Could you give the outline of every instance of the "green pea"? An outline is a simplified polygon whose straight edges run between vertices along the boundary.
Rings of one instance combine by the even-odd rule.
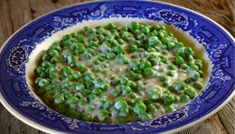
[[[42,67],[47,68],[49,68],[51,65],[51,63],[47,61],[45,61],[42,63]]]
[[[118,62],[121,64],[128,64],[128,60],[126,56],[122,54],[120,54],[116,57],[118,58]]]
[[[162,44],[161,43],[161,41],[157,38],[159,37],[154,36],[149,38],[148,39],[148,45],[150,46],[154,46]]]
[[[129,27],[132,31],[136,31],[138,28],[139,30],[140,24],[137,22],[131,22],[130,27]]]
[[[158,80],[162,82],[168,81],[169,78],[168,77],[164,75],[160,75],[159,77],[158,75]]]
[[[104,118],[108,117],[109,113],[108,110],[104,109],[100,109],[99,112],[100,115]]]
[[[127,117],[129,114],[129,109],[127,108],[120,110],[119,114],[118,115],[118,116],[123,117]]]
[[[198,71],[199,69],[200,68],[196,65],[190,65],[190,69]]]
[[[188,84],[192,82],[191,78],[188,78],[183,81]]]
[[[72,70],[70,67],[67,66],[63,68],[63,72],[64,76],[68,76],[68,75],[72,74],[73,71]]]
[[[198,72],[200,75],[200,77],[203,77],[204,76],[204,72],[201,70],[198,71]]]
[[[133,110],[137,115],[141,115],[146,113],[146,105],[142,102],[144,101],[139,100],[138,99],[135,103]]]
[[[92,28],[85,26],[83,30],[85,31],[83,32],[89,33],[89,34],[94,32],[94,30]]]
[[[189,73],[189,77],[192,81],[196,81],[200,78],[200,74],[196,71],[194,70],[190,70]]]
[[[81,119],[81,117],[80,112],[78,112],[74,109],[69,109],[67,110],[65,111],[67,112],[63,112],[68,116],[74,118]],[[89,118],[85,118],[83,119],[87,119]]]
[[[195,62],[195,66],[196,64],[200,70],[201,69],[203,68],[203,64],[202,60],[197,59]]]
[[[110,49],[106,43],[102,43],[104,44],[100,45],[99,50],[104,53],[108,53],[110,50]]]
[[[86,95],[90,95],[91,94],[91,90],[89,89],[84,88],[81,93],[86,96]]]
[[[61,81],[57,78],[53,78],[51,82],[53,85],[57,85],[56,86],[61,84]]]
[[[130,95],[132,92],[131,88],[128,86],[124,86],[122,89],[122,94],[125,95]]]
[[[165,33],[161,30],[162,31],[157,32],[157,36],[161,39],[165,37]]]
[[[95,65],[99,65],[100,63],[101,62],[97,59],[93,60],[92,64]]]
[[[170,76],[174,76],[175,72],[176,71],[170,70],[168,72],[167,70],[167,75]]]
[[[149,77],[153,76],[155,71],[151,68],[149,67],[144,69],[144,74]]]
[[[188,88],[186,89],[185,89],[184,93],[186,94],[192,99],[196,96],[197,92],[193,89],[192,88]]]
[[[138,51],[138,46],[136,45],[130,45],[129,49],[131,51],[129,52],[134,52]]]
[[[155,25],[157,30],[166,30],[166,27],[161,25]]]
[[[141,90],[145,89],[144,88],[143,84],[138,81],[137,83],[136,81],[136,88],[141,91]]]
[[[105,96],[104,96],[100,97],[100,99],[98,101],[99,105],[102,105],[100,106],[104,105],[105,101],[106,103],[107,97]]]
[[[142,75],[137,73],[136,72],[132,78],[135,80],[141,80],[142,79]]]
[[[83,53],[85,49],[83,45],[80,43],[79,44],[78,42],[77,47],[75,51],[76,54],[82,54]]]
[[[193,59],[194,61],[194,57],[192,55],[188,55],[188,60],[192,61]]]
[[[170,50],[174,48],[175,47],[175,43],[173,42],[168,42],[167,44],[167,48]]]
[[[72,45],[72,42],[69,40],[63,40],[63,44],[64,46],[68,46]]]
[[[67,102],[68,104],[72,106],[72,105],[76,105],[79,101],[79,99],[77,97],[73,96],[71,97],[67,100]]]
[[[147,52],[141,50],[139,54],[139,58],[143,59],[147,58],[148,54]]]
[[[178,93],[182,93],[185,89],[186,88],[186,84],[182,81],[177,81],[173,87],[171,88],[174,90],[178,92]]]
[[[139,63],[139,66],[141,70],[144,70],[146,68],[152,67],[151,63],[148,61],[143,61]]]
[[[102,34],[106,32],[105,31],[103,27],[99,26],[98,26],[94,29],[96,29],[96,33],[98,34]]]
[[[48,81],[45,79],[42,78],[38,80],[38,86],[42,88],[42,87],[46,87],[44,86],[48,85]]]
[[[140,95],[134,92],[133,91],[130,95],[130,98],[137,99],[141,98],[140,97]],[[134,102],[133,101],[133,103],[134,103]]]
[[[129,79],[126,77],[122,77],[119,81],[120,84],[125,85],[129,83]]]
[[[185,102],[185,103],[190,101],[190,97],[188,95],[184,94],[180,96],[180,100],[183,102]]]
[[[194,87],[199,90],[201,90],[203,88],[203,84],[200,82],[196,81],[195,83],[194,81],[193,87]]]
[[[159,60],[160,59],[154,57],[149,59],[150,62],[153,66],[158,64]]]
[[[160,98],[161,97],[161,93],[160,89],[154,89],[156,90],[151,89],[147,91],[148,98],[149,96],[152,100],[156,100]]]
[[[184,53],[187,55],[192,55],[193,57],[194,54],[193,50],[191,48],[187,47],[184,49]]]
[[[85,105],[87,103],[87,99],[85,98],[80,98],[79,101],[79,105]]]
[[[95,110],[95,106],[91,104],[90,103],[87,107],[86,112],[90,113],[94,111]]]
[[[174,103],[175,99],[175,97],[173,95],[169,94],[165,96],[164,99],[164,104],[166,105],[170,105]]]
[[[78,34],[75,36],[76,40],[77,38],[79,42],[84,43],[85,42],[85,38],[82,34]]]
[[[103,55],[99,55],[98,58],[99,61],[103,62],[105,60],[105,56]]]
[[[124,52],[124,48],[121,46],[117,46],[113,48],[113,51],[117,54],[125,53]]]
[[[109,60],[114,60],[116,56],[115,53],[111,52],[106,54],[106,58]]]
[[[55,102],[56,104],[60,104],[64,102],[65,100],[64,96],[61,94],[59,94],[55,96]]]
[[[114,107],[113,107],[110,109],[112,117],[118,117],[119,111],[119,110]]]
[[[75,84],[75,89],[79,91],[81,91],[85,88],[84,84],[78,82],[76,83]]]
[[[112,107],[113,105],[113,103],[109,101],[105,102],[102,106],[103,108],[108,109]]]
[[[163,87],[168,87],[170,85],[168,81],[164,81],[162,84]]]
[[[162,43],[167,45],[171,40],[169,40],[171,39],[167,36],[161,38]]]
[[[133,71],[127,70],[126,74],[124,75],[128,78],[133,78],[135,74]]]
[[[178,48],[176,52],[176,56],[185,57],[185,54],[184,47],[180,47],[182,48]]]
[[[180,65],[184,63],[184,59],[180,56],[176,56],[176,64]]]
[[[126,103],[127,101],[128,105],[133,106],[134,102],[135,104],[135,99],[131,98],[126,98]],[[134,93],[133,92],[133,94],[134,94]],[[132,94],[131,93],[131,95],[132,95]]]
[[[128,106],[127,102],[123,99],[122,98],[118,98],[114,105],[116,109],[121,110],[122,109],[126,109]]]
[[[170,113],[174,111],[175,111],[175,109],[173,105],[167,105],[165,109],[166,114],[167,113]]]
[[[147,113],[154,113],[158,110],[157,109],[154,104],[149,104],[147,107]]]
[[[42,76],[43,76],[46,70],[46,68],[42,67],[37,67],[36,70],[37,75]]]
[[[97,88],[96,88],[92,90],[92,93],[98,96],[101,95],[102,91],[101,89]]]
[[[82,117],[82,119],[88,121],[92,121],[92,116],[89,114],[83,114]]]
[[[153,118],[151,114],[146,113],[142,115],[140,115],[141,120],[148,120]]]
[[[94,122],[100,122],[100,120],[98,116],[93,116],[95,117],[91,120]]]
[[[85,60],[90,60],[92,58],[92,54],[90,53],[86,53],[84,56]]]
[[[171,70],[175,70],[175,66],[173,64],[169,64],[171,65],[168,65],[168,69]]]
[[[115,120],[117,123],[124,123],[125,121],[126,120],[122,117],[116,117]]]
[[[180,68],[184,70],[188,69],[188,65],[184,63],[180,65]]]
[[[53,49],[59,51],[61,51],[60,43],[58,42],[54,42],[51,47]]]
[[[113,78],[112,80],[111,78],[111,83],[109,83],[113,86],[115,86],[119,84],[119,80],[117,78]]]
[[[94,78],[93,82],[95,86],[96,87],[100,88],[104,88],[105,84],[105,82],[100,78]]]
[[[58,51],[53,49],[50,49],[49,48],[48,53],[50,57],[55,57],[59,55]]]
[[[54,91],[55,87],[54,85],[50,84],[49,84],[44,87],[45,89],[45,91],[50,92]]]
[[[129,62],[129,67],[134,70],[138,70],[139,68],[139,62],[137,61],[133,61]]]
[[[89,101],[91,101],[95,99],[96,97],[96,95],[94,94],[89,94],[88,97]]]
[[[147,26],[143,26],[141,30],[145,33],[147,34],[150,33],[150,28]]]
[[[153,47],[149,47],[147,50],[147,52],[155,52],[155,49]]]
[[[81,73],[77,71],[75,72],[73,72],[72,75],[74,79],[79,80],[81,77]]]

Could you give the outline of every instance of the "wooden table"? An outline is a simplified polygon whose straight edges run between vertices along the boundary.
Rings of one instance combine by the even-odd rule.
[[[84,2],[86,0],[0,0],[0,47],[6,39],[18,29],[25,24],[31,20],[50,11],[54,10],[61,7],[80,2]],[[201,13],[211,18],[223,26],[235,37],[235,27],[234,18],[235,0],[160,0],[162,1],[172,3],[186,7],[192,9]],[[217,113],[211,117],[206,120],[179,133],[180,134],[186,133],[191,134],[219,134],[226,133],[235,134],[235,98],[234,98]],[[0,104],[0,134],[31,134],[44,133],[33,128],[23,123],[19,120],[14,117]]]

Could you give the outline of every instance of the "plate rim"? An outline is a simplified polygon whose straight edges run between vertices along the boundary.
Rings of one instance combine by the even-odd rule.
[[[38,123],[37,123],[29,118],[24,116],[24,115],[19,112],[7,102],[6,97],[5,99],[1,92],[0,91],[0,101],[1,103],[7,110],[9,112],[18,119],[28,125],[36,129],[49,133],[64,134],[64,132],[63,132],[49,128]],[[184,125],[180,127],[172,129],[168,131],[162,132],[165,133],[173,133],[181,131],[189,127],[197,124],[205,120],[213,115],[217,112],[234,97],[235,97],[235,89],[233,89],[233,90],[226,100],[225,100],[213,110],[209,112],[205,115],[201,117],[200,117],[192,122]],[[33,22],[34,22],[40,19],[41,18],[46,16],[57,11],[72,7],[74,6],[86,4],[104,2],[109,2],[109,0],[103,0],[98,1],[93,1],[83,2],[75,4],[71,4],[54,10],[48,12],[30,21],[22,26],[17,30],[9,37],[7,39],[2,45],[0,48],[0,54],[1,54],[7,43],[20,31]],[[175,7],[191,12],[203,18],[204,19],[208,20],[213,23],[224,32],[225,32],[228,37],[234,42],[235,42],[235,40],[233,36],[222,26],[218,23],[210,18],[198,12],[188,8],[170,3],[158,1],[146,0],[132,0],[135,1],[150,2],[158,3]],[[126,0],[118,0],[118,2],[124,1],[128,1]],[[235,54],[232,55],[235,56]]]

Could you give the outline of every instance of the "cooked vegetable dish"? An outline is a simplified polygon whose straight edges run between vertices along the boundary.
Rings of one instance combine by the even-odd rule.
[[[150,25],[133,22],[127,25],[118,26],[111,23],[105,26],[98,26],[94,28],[88,27],[84,27],[82,31],[66,35],[58,42],[54,42],[48,50],[43,55],[40,63],[36,69],[36,77],[37,93],[45,103],[56,111],[70,117],[93,122],[116,123],[121,123],[152,119],[174,111],[194,99],[203,87],[204,68],[204,64],[203,60],[197,58],[192,48],[187,47],[172,34],[167,31],[165,26],[157,25]]]

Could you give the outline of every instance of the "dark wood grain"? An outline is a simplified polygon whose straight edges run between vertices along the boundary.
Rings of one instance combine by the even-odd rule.
[[[0,47],[6,39],[17,30],[22,26],[31,20],[36,18],[48,12],[59,8],[65,6],[85,1],[86,0],[0,0]],[[235,4],[234,0],[159,0],[161,1],[171,3],[189,8],[190,9],[197,11],[209,17],[215,21],[220,24],[226,29],[235,37],[235,25],[234,20]],[[217,113],[208,119],[200,123],[182,131],[178,134],[219,134],[226,133],[235,134],[235,98],[233,98],[226,106]],[[14,117],[0,104],[0,134],[33,134],[44,133],[33,128],[23,123]]]

